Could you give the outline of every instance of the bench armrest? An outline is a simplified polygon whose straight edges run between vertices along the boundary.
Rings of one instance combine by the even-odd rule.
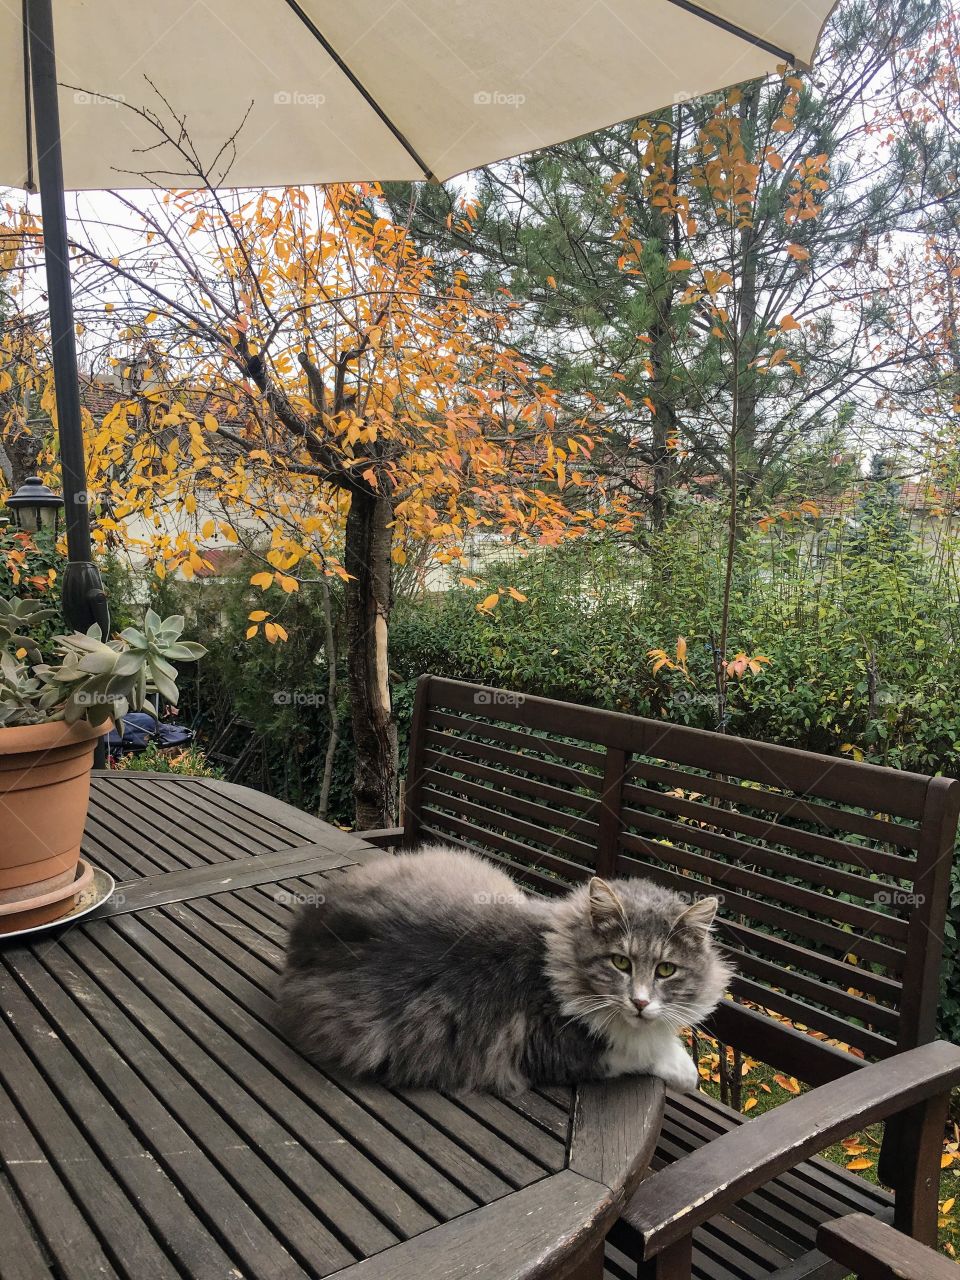
[[[874,1280],[957,1280],[957,1264],[930,1248],[919,1243],[885,1223],[866,1214],[851,1214],[820,1225],[817,1236],[817,1247],[829,1257],[847,1267],[857,1275]]]
[[[857,1130],[948,1092],[960,1082],[960,1047],[940,1040],[897,1055],[813,1090],[726,1133],[648,1177],[627,1206],[622,1217],[643,1241],[643,1258],[648,1258],[689,1235],[695,1228],[803,1160]]]
[[[394,828],[371,829],[355,833],[362,839],[378,848],[389,849],[400,845],[403,839],[404,831],[402,827],[392,827]]]

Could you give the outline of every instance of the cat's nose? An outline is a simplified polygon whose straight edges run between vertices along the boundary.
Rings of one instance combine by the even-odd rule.
[[[649,1003],[649,999],[638,998],[634,998],[632,1002],[639,1013],[641,1013],[645,1010]]]

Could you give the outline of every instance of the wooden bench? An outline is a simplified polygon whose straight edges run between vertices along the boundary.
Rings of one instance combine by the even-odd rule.
[[[661,1280],[844,1277],[846,1270],[817,1249],[817,1230],[822,1223],[855,1211],[895,1222],[901,1230],[927,1244],[935,1241],[940,1149],[949,1090],[960,1081],[960,1049],[934,1041],[943,932],[960,800],[959,783],[427,675],[417,687],[401,828],[364,834],[382,847],[414,848],[432,840],[470,847],[494,858],[534,891],[556,892],[588,875],[646,876],[682,892],[715,893],[722,899],[717,931],[738,970],[733,997],[718,1009],[710,1029],[723,1043],[815,1088],[754,1119],[701,1094],[670,1098],[654,1167],[609,1237],[605,1274],[611,1280],[639,1276]],[[895,1196],[815,1154],[868,1124],[888,1117],[878,1171]]]
[[[818,1244],[826,1254],[840,1262],[860,1280],[957,1280],[957,1263],[898,1232],[889,1225],[860,1214],[853,1214],[822,1225],[818,1233]]]

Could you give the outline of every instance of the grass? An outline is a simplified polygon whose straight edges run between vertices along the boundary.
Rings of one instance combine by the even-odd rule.
[[[960,1129],[954,1124],[945,1136],[940,1185],[939,1245],[943,1253],[960,1261]],[[808,1088],[795,1079],[744,1056],[742,1063],[742,1110],[750,1116],[757,1116],[780,1105]],[[878,1183],[876,1169],[883,1126],[874,1125],[826,1149],[820,1154],[874,1184]],[[718,1052],[712,1043],[701,1040],[701,1048],[708,1047],[700,1056],[701,1089],[712,1097],[719,1098],[720,1093]]]

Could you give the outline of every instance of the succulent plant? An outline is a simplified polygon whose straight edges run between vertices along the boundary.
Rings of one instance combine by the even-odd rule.
[[[71,724],[83,718],[96,726],[111,720],[118,723],[127,711],[144,709],[148,692],[157,692],[166,702],[177,703],[177,671],[171,662],[196,660],[206,653],[204,646],[180,639],[185,621],[179,614],[163,620],[151,609],[147,612],[142,629],[128,627],[115,638],[104,642],[96,624],[88,632],[54,637],[53,643],[62,660],[56,665],[40,662],[40,653],[29,634],[31,626],[52,616],[53,611],[36,601],[0,599],[0,726],[20,726],[62,719]]]

